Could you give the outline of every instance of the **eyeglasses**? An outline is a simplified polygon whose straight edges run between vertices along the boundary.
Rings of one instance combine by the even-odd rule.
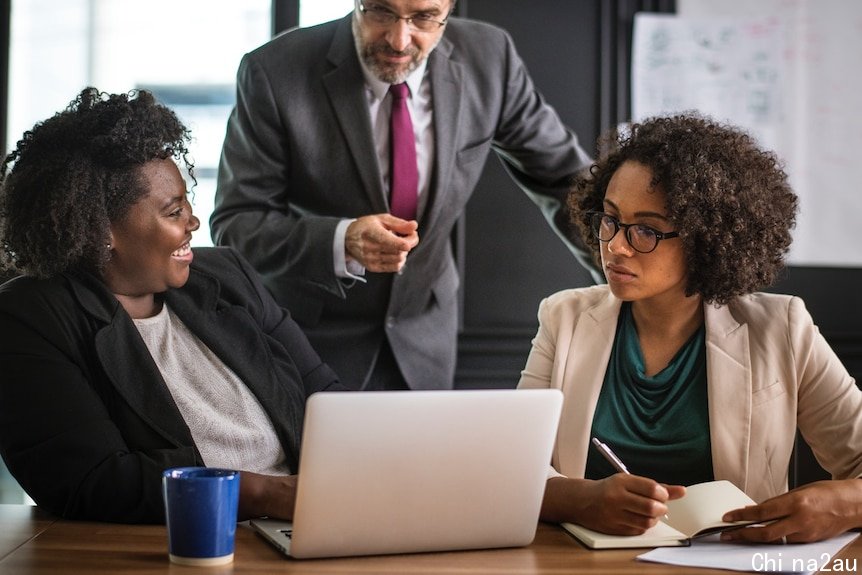
[[[381,27],[388,27],[394,24],[400,20],[405,20],[409,26],[416,30],[423,32],[432,32],[437,30],[446,24],[448,17],[441,21],[437,20],[430,14],[420,12],[412,16],[407,17],[401,16],[384,7],[375,5],[367,6],[360,0],[359,5],[359,10],[367,21],[371,24]]]
[[[603,242],[610,242],[616,235],[620,229],[624,229],[625,236],[630,246],[639,253],[649,253],[655,250],[661,240],[674,238],[679,236],[678,232],[661,232],[649,226],[641,224],[623,224],[614,216],[601,212],[589,212],[591,231],[596,238]]]

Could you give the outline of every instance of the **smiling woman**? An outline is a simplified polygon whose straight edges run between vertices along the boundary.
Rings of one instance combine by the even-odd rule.
[[[66,109],[28,130],[0,169],[0,264],[23,275],[0,286],[0,445],[0,453],[14,476],[38,505],[62,517],[127,522],[162,522],[161,473],[168,467],[209,466],[241,469],[240,516],[291,517],[305,398],[316,391],[340,388],[334,373],[323,364],[289,314],[277,305],[247,263],[231,248],[190,248],[199,221],[192,212],[177,161],[194,177],[187,155],[188,132],[172,111],[156,102],[151,93],[105,94],[88,87]]]
[[[103,273],[106,283],[133,319],[154,316],[161,307],[152,295],[172,288],[180,288],[187,282],[193,256],[190,247],[192,233],[200,227],[199,219],[194,216],[186,194],[185,184],[175,163],[170,159],[157,159],[146,163],[140,169],[140,177],[150,192],[131,207],[126,217],[111,225],[110,242],[112,253]]]

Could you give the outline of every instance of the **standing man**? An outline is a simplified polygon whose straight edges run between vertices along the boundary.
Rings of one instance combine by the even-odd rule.
[[[244,57],[238,70],[236,107],[229,120],[221,159],[211,227],[215,243],[235,246],[253,263],[280,304],[289,309],[318,352],[348,386],[358,389],[431,389],[452,387],[456,357],[458,277],[449,238],[475,186],[490,149],[497,153],[513,178],[540,208],[583,265],[592,267],[585,250],[569,243],[564,205],[570,177],[591,161],[575,138],[536,90],[508,35],[492,25],[450,17],[456,0],[357,0],[355,10],[341,20],[284,33]],[[495,254],[505,267],[505,254]]]

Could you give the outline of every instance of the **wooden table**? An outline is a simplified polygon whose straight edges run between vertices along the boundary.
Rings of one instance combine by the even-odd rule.
[[[0,561],[20,547],[26,544],[53,524],[55,519],[35,507],[23,505],[8,505],[2,504],[0,508]]]
[[[286,558],[245,525],[241,525],[237,532],[235,560],[230,566],[203,568],[172,565],[168,559],[165,526],[137,526],[57,520],[32,507],[0,504],[0,574],[31,575],[61,574],[65,575],[109,573],[211,575],[254,573],[352,574],[459,575],[499,574],[504,575],[560,574],[683,575],[688,573],[728,575],[728,571],[686,568],[639,562],[633,558],[645,550],[615,550],[589,551],[556,526],[540,524],[534,544],[524,548],[339,559],[298,561]],[[862,559],[862,537],[837,556],[845,560]]]

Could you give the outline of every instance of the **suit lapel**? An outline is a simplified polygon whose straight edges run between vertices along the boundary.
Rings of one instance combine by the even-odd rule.
[[[572,446],[572,449],[560,450],[559,468],[563,474],[573,477],[583,477],[589,446],[589,441],[595,409],[598,401],[614,340],[621,302],[608,291],[607,297],[581,315],[568,345],[568,357],[562,364],[562,386],[565,396],[563,411],[566,416],[561,419],[558,444]]]
[[[747,490],[751,424],[751,407],[752,393],[748,327],[736,321],[726,305],[716,309],[713,305],[705,305],[709,418],[711,448],[715,478],[729,480],[742,489]]]
[[[365,82],[355,49],[351,28],[351,14],[341,21],[327,56],[329,62],[333,65],[333,69],[323,76],[324,88],[356,166],[363,188],[366,192],[375,213],[388,212],[388,207],[380,170],[374,146],[368,144],[374,141],[367,103],[364,96],[364,88]]]
[[[193,445],[192,436],[170,393],[158,368],[155,364],[131,319],[123,312],[119,312],[110,324],[96,334],[96,348],[103,368],[117,391],[134,411],[155,430],[172,443],[179,446]],[[146,386],[143,382],[149,382]]]
[[[447,197],[452,191],[449,184],[454,166],[455,156],[458,149],[460,120],[462,99],[462,80],[463,74],[462,65],[449,59],[453,48],[450,41],[444,36],[429,57],[428,66],[431,82],[433,108],[434,112],[433,119],[435,135],[435,172],[432,179],[431,195],[425,209],[423,227],[435,226],[435,220],[439,218],[443,209],[458,202],[449,202]]]
[[[191,435],[159,371],[132,321],[113,294],[109,293],[100,280],[84,274],[68,275],[71,288],[82,307],[97,321],[106,325],[95,333],[95,349],[100,363],[112,385],[136,414],[169,442],[181,446],[194,444]],[[158,385],[142,385],[146,382],[158,382]]]

